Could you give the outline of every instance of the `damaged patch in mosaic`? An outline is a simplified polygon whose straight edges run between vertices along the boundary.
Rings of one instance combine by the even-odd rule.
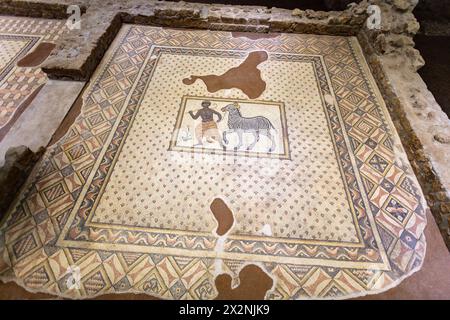
[[[256,99],[263,93],[266,87],[266,83],[261,77],[261,73],[257,66],[259,65],[268,59],[268,54],[264,51],[256,51],[248,54],[248,56],[243,63],[236,67],[230,69],[220,76],[215,75],[197,76],[193,75],[188,78],[183,79],[183,83],[190,86],[198,80],[202,80],[205,84],[209,92],[214,93],[220,90],[236,88],[241,90],[251,99]]]
[[[232,212],[223,200],[218,198],[211,203],[210,208],[218,224],[216,231],[217,235],[222,236],[228,233],[234,223],[234,218]]]
[[[43,63],[48,57],[56,46],[54,43],[51,43],[43,42],[38,44],[38,45],[33,51],[29,53],[18,61],[17,65],[20,67],[36,67]]]
[[[273,287],[273,279],[259,267],[255,265],[246,265],[239,273],[239,283],[237,287],[233,288],[232,283],[232,277],[227,274],[220,275],[215,279],[215,283],[218,294],[215,300],[264,300],[268,291]]]

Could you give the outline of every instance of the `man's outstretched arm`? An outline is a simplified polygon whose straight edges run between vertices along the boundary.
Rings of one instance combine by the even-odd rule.
[[[220,122],[222,119],[222,115],[218,112],[214,110],[212,110],[214,114],[216,114],[218,117],[218,121],[216,122]]]
[[[189,111],[190,116],[195,120],[200,116],[200,112],[198,110],[196,114],[195,115],[193,111]]]

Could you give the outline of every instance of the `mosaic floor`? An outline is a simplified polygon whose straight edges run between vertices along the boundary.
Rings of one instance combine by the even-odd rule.
[[[28,54],[32,52],[41,44],[46,43],[53,43],[63,34],[68,31],[64,25],[64,21],[41,19],[33,19],[12,17],[0,16],[0,141],[4,138],[11,125],[15,122],[25,106],[23,104],[25,100],[47,81],[46,76],[39,67],[20,67],[16,64]]]
[[[227,273],[235,277],[244,266],[255,263],[274,279],[274,286],[266,295],[266,299],[348,298],[387,290],[420,268],[425,254],[426,205],[379,92],[371,76],[356,38],[282,34],[277,38],[252,40],[225,32],[173,30],[139,26],[124,26],[99,67],[85,93],[82,113],[63,139],[47,151],[4,223],[0,235],[0,278],[15,281],[28,289],[73,298],[85,298],[107,293],[139,292],[170,299],[210,299],[218,295],[213,281],[217,275]],[[234,225],[223,237],[216,234],[217,223],[210,209],[211,202],[221,198],[233,212]]]

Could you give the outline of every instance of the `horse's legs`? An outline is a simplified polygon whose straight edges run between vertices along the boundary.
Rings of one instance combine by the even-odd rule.
[[[230,130],[225,130],[223,133],[223,140],[224,144],[228,144],[229,142],[227,138],[227,134],[233,132]]]
[[[243,139],[242,134],[243,134],[242,130],[238,130],[236,131],[238,135],[239,141],[238,145],[234,148],[235,151],[239,150],[242,146],[243,145],[243,141],[242,141]]]
[[[225,150],[226,147],[225,146],[223,143],[223,139],[218,129],[214,129],[214,140],[218,142],[221,148]]]
[[[271,141],[271,146],[268,151],[268,152],[272,152],[274,151],[276,147],[276,143],[274,137],[271,133],[270,130],[265,130],[261,132],[268,137]]]
[[[259,131],[257,130],[252,130],[251,133],[253,133],[254,138],[254,142],[247,147],[248,152],[249,151],[253,149],[258,141],[259,141],[260,137],[259,135]]]
[[[270,132],[270,129],[268,132],[268,136],[270,139],[272,144],[269,150],[269,152],[271,152],[275,151],[276,145],[276,143],[274,137]]]

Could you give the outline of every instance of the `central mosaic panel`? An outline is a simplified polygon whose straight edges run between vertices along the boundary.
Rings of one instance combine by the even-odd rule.
[[[192,73],[201,73],[214,67],[219,73],[239,64],[249,53],[228,51],[213,52],[220,57],[211,57],[211,52],[188,52],[180,48],[176,55],[156,47],[151,56],[156,61],[151,78],[119,153],[115,157],[112,171],[90,215],[90,225],[110,225],[151,228],[159,232],[179,232],[211,236],[215,226],[214,218],[209,211],[209,205],[214,198],[223,197],[235,214],[236,224],[232,234],[260,237],[259,231],[266,225],[270,225],[273,234],[267,241],[282,237],[289,241],[300,240],[332,241],[359,245],[360,237],[354,209],[348,198],[331,135],[326,118],[325,103],[316,76],[315,67],[322,66],[321,59],[299,55],[296,61],[280,60],[260,66],[268,87],[259,100],[244,99],[245,95],[238,89],[227,90],[228,98],[221,98],[222,92],[209,96],[200,96],[207,92],[203,83],[188,87],[182,82],[183,76]],[[290,185],[288,193],[282,194],[274,185]],[[176,66],[178,73],[169,72]],[[303,198],[309,202],[298,204]],[[272,102],[268,99],[288,102]],[[289,132],[288,127],[296,128]]]

